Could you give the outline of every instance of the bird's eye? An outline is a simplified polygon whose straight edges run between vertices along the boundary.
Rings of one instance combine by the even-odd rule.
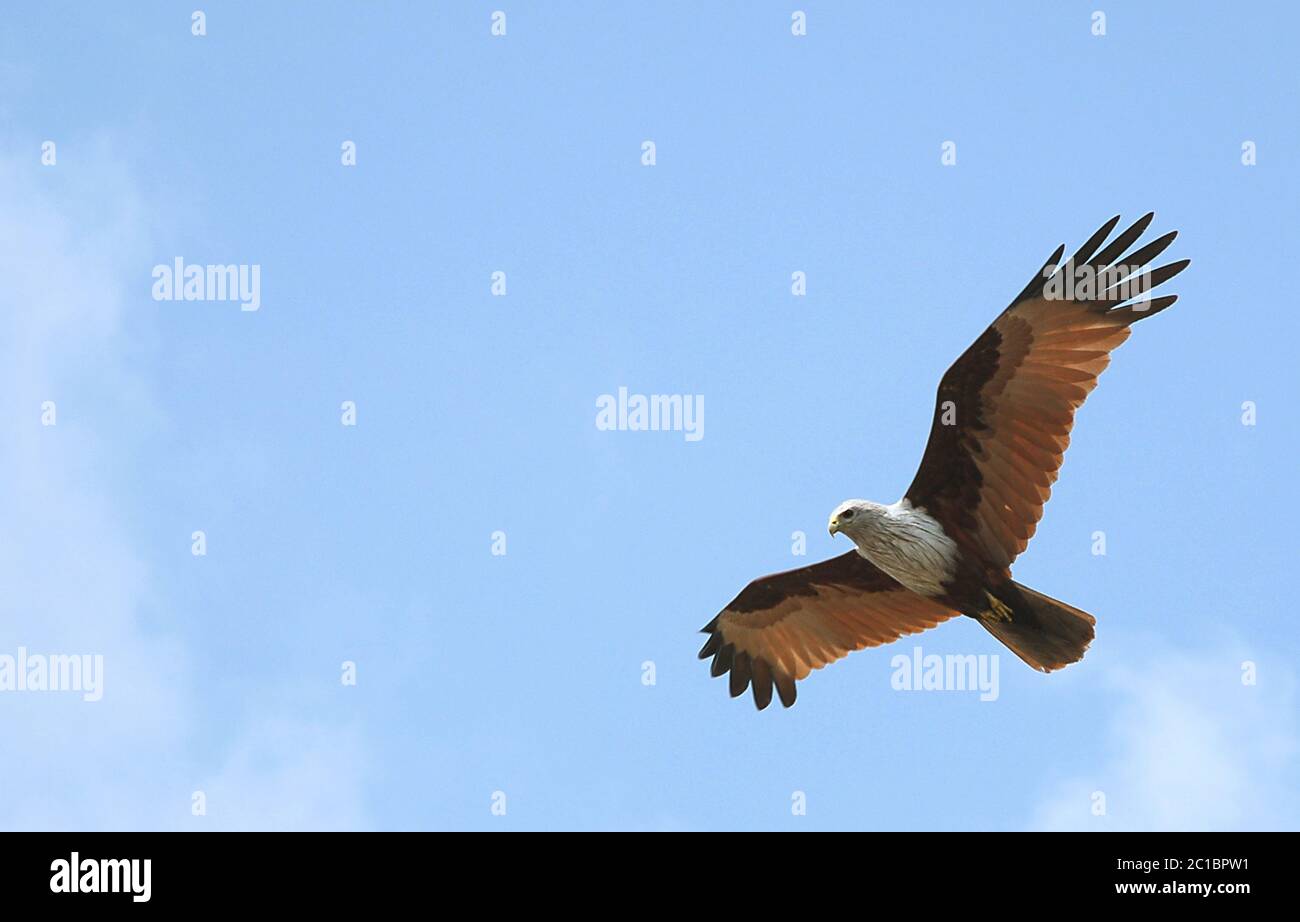
[[[849,509],[840,514],[840,518],[843,520],[848,520],[854,518],[854,510]]]

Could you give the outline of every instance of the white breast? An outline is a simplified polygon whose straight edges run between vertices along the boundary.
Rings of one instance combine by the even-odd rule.
[[[943,583],[953,578],[959,557],[957,546],[946,534],[939,522],[922,510],[914,508],[905,498],[890,506],[881,506],[871,518],[869,527],[857,530],[853,537],[861,554],[908,589],[926,596],[937,596],[943,593]]]

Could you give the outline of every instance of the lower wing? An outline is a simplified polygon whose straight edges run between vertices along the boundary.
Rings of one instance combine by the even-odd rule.
[[[857,649],[889,643],[902,636],[926,630],[958,614],[944,605],[909,591],[855,551],[816,564],[760,578],[751,583],[701,631],[710,635],[699,655],[701,659],[713,656],[711,671],[715,677],[730,671],[730,694],[736,698],[752,683],[754,702],[761,711],[770,703],[774,684],[785,707],[792,706],[796,697],[795,681]]]

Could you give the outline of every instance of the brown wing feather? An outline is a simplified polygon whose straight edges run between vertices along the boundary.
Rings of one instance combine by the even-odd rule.
[[[1173,231],[1122,258],[1115,258],[1136,241],[1152,219],[1149,213],[1093,256],[1119,219],[1110,220],[1063,266],[1051,273],[1064,249],[1059,249],[1019,296],[949,369],[940,382],[931,433],[918,473],[906,495],[913,505],[925,508],[963,548],[990,569],[1004,570],[1026,547],[1035,530],[1067,449],[1075,411],[1082,405],[1108,363],[1110,353],[1128,338],[1130,325],[1173,304],[1177,295],[1124,303],[1178,273],[1189,263],[1186,259],[1151,271],[1143,287],[1120,288],[1116,283],[1160,254],[1177,235]],[[1106,282],[1068,298],[1061,295],[1063,273],[1085,265]]]
[[[795,681],[857,649],[889,643],[903,635],[922,631],[958,614],[938,603],[910,592],[855,551],[802,568],[766,576],[752,582],[702,631],[710,635],[699,655],[701,659],[713,657],[711,672],[716,677],[730,671],[730,693],[735,698],[752,685],[755,703],[761,711],[771,701],[773,684],[786,708],[793,704],[796,696]]]

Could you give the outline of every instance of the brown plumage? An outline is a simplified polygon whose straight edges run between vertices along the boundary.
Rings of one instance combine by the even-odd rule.
[[[714,657],[711,672],[716,677],[731,669],[731,696],[741,695],[752,677],[755,701],[762,709],[771,699],[771,683],[775,683],[786,708],[795,702],[795,681],[857,649],[889,643],[903,635],[922,631],[958,614],[943,605],[910,592],[854,550],[829,560],[754,580],[702,631],[711,635],[700,652],[700,658]]]
[[[731,672],[730,691],[735,697],[751,686],[760,710],[770,702],[774,684],[785,707],[795,702],[795,681],[852,651],[924,630],[958,614],[972,615],[1031,667],[1047,672],[1080,659],[1093,636],[1093,616],[1012,581],[1009,567],[1031,539],[1059,472],[1075,414],[1135,322],[1170,307],[1178,296],[1144,297],[1147,291],[1182,271],[1190,261],[1180,260],[1137,277],[1143,284],[1119,284],[1165,250],[1177,235],[1173,231],[1124,256],[1154,217],[1149,213],[1102,248],[1120,218],[1105,223],[1064,266],[1057,266],[1065,247],[1058,248],[1024,289],[947,371],[939,386],[930,436],[919,469],[902,502],[934,519],[958,551],[940,592],[924,594],[905,587],[857,550],[826,561],[755,580],[702,630],[710,635],[699,656],[713,657],[712,674]],[[1063,285],[1066,273],[1090,275],[1100,283],[1073,291]],[[1011,619],[989,618],[991,604],[1012,613]]]

